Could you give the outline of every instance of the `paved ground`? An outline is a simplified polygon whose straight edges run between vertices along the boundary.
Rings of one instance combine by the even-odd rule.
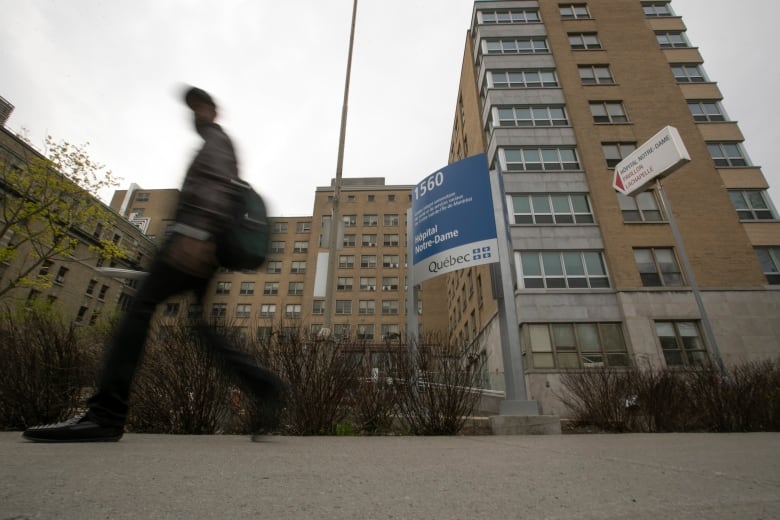
[[[196,436],[126,435],[120,443],[51,445],[24,442],[18,433],[0,433],[0,519],[521,519],[780,519],[780,434],[719,434],[408,437],[272,437],[256,444],[241,436]]]

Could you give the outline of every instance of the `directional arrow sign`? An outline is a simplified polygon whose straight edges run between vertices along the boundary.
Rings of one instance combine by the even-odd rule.
[[[690,157],[677,129],[671,126],[667,126],[640,146],[615,167],[613,187],[620,192],[626,195],[633,195],[645,189],[651,181],[658,177],[663,177],[668,175],[684,164],[690,161]]]

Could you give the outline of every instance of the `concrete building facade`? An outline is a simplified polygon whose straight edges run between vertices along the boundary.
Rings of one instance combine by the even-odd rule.
[[[516,299],[522,351],[529,397],[541,402],[545,413],[564,413],[557,399],[560,371],[605,367],[696,367],[772,358],[780,356],[780,223],[760,167],[751,162],[737,124],[727,115],[719,88],[707,75],[699,50],[687,38],[683,21],[666,1],[590,0],[586,2],[516,1],[476,1],[466,41],[453,130],[450,162],[485,151],[491,168],[502,171],[515,271]],[[632,198],[618,194],[612,186],[614,165],[666,125],[677,127],[693,160],[661,182],[670,206],[665,207],[656,186]],[[494,304],[486,305],[467,287],[475,280],[491,280],[488,268],[460,272],[448,277],[450,336],[465,341],[481,340],[487,347],[494,388],[501,389],[502,367]],[[670,210],[680,230],[681,243],[675,241],[669,219]],[[704,313],[698,307],[693,282],[699,287]],[[691,271],[685,268],[684,253],[688,255]],[[707,317],[714,335],[708,339]]]

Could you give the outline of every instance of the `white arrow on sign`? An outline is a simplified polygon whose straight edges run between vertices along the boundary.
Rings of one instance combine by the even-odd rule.
[[[633,195],[645,189],[651,181],[658,177],[667,176],[681,166],[690,161],[690,157],[677,129],[671,126],[666,126],[619,163],[615,168],[613,186],[617,190],[626,195]]]

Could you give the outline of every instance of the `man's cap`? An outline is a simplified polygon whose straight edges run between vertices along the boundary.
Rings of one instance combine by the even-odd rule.
[[[184,100],[190,109],[193,109],[193,104],[198,102],[203,103],[216,107],[216,105],[213,100],[211,96],[205,91],[199,88],[195,87],[191,87],[185,91]]]

